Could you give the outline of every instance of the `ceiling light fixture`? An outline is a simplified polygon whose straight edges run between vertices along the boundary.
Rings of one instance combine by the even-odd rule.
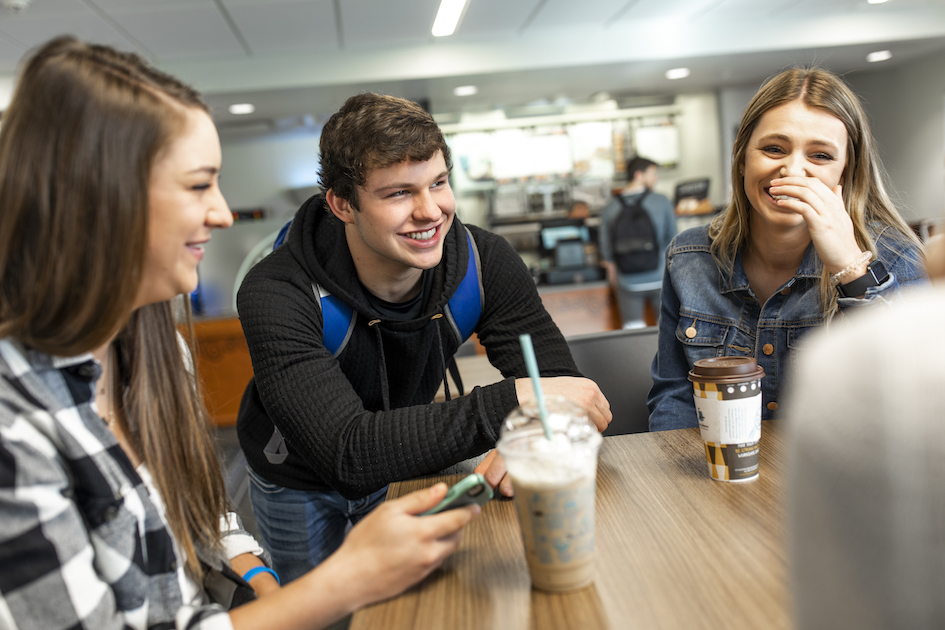
[[[441,0],[441,2],[432,29],[432,35],[436,37],[450,36],[454,33],[461,17],[466,4],[466,0]]]
[[[12,12],[17,13],[22,11],[26,9],[30,4],[30,0],[2,0],[2,5],[7,9]]]
[[[892,55],[891,51],[887,50],[882,50],[880,51],[876,51],[868,54],[866,58],[867,62],[872,63],[884,61],[890,59]]]
[[[253,113],[255,110],[255,105],[248,103],[240,103],[238,104],[234,104],[229,106],[228,110],[231,114],[238,115],[245,115]]]
[[[470,96],[475,95],[478,91],[478,87],[474,85],[467,85],[454,88],[453,92],[455,96]]]
[[[676,80],[685,78],[690,76],[691,72],[689,68],[681,67],[683,68],[676,68],[668,70],[665,74],[665,77],[670,80]]]
[[[886,2],[889,0],[868,0],[868,3],[871,4],[881,4]]]

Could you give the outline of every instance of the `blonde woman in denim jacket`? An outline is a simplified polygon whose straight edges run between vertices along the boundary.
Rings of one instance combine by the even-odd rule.
[[[697,359],[728,355],[754,356],[763,369],[763,419],[775,417],[779,402],[779,387],[793,366],[794,354],[806,332],[863,305],[882,303],[896,298],[903,287],[926,281],[921,244],[894,207],[883,185],[883,172],[865,114],[855,94],[838,77],[819,69],[790,69],[770,79],[746,107],[733,150],[733,203],[708,226],[688,230],[675,238],[668,251],[663,283],[658,352],[650,369],[654,383],[648,398],[651,431],[697,426],[688,372]]]

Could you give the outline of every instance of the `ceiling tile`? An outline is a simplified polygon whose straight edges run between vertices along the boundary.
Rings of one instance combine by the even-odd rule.
[[[138,11],[149,12],[157,10],[164,10],[170,8],[210,8],[215,6],[213,0],[93,0],[94,4],[103,11],[109,13],[113,11],[120,12],[134,12]]]
[[[624,23],[642,20],[685,20],[694,15],[700,14],[719,4],[721,0],[673,0],[673,2],[666,2],[666,0],[639,0],[622,13],[617,21]]]
[[[24,19],[0,21],[0,31],[15,42],[22,43],[27,49],[40,45],[48,40],[61,35],[72,35],[82,40],[93,41],[110,45],[125,50],[134,50],[133,44],[105,22],[89,12],[81,14],[22,16]],[[8,68],[0,68],[0,71],[8,71]]]
[[[755,0],[726,0],[710,10],[707,17],[713,19],[762,20],[776,16],[782,11],[790,6],[799,4],[798,0],[769,0],[765,2],[759,2]]]
[[[314,51],[339,48],[333,0],[251,3],[245,2],[226,2],[226,6],[237,27],[248,43],[254,54],[290,51]]]
[[[439,4],[439,0],[401,0],[381,2],[377,0],[341,0],[341,7],[344,45],[353,47],[376,46],[397,43],[421,43],[416,40],[434,39],[430,34]]]
[[[566,27],[581,24],[590,24],[596,26],[603,26],[623,9],[628,4],[628,0],[597,0],[581,2],[574,2],[570,0],[548,0],[541,8],[540,12],[535,16],[529,27],[530,31],[548,27],[555,28]]]
[[[240,99],[265,89],[267,100],[256,101],[258,115],[277,119],[309,113],[318,116],[335,111],[345,97],[363,89],[377,89],[431,101],[431,107],[473,111],[561,96],[579,101],[601,90],[630,96],[710,88],[736,82],[757,82],[786,65],[822,63],[842,72],[864,68],[871,41],[882,41],[895,55],[885,68],[929,46],[945,46],[945,0],[894,0],[882,5],[870,5],[864,0],[471,0],[455,36],[435,39],[429,32],[440,0],[34,0],[26,12],[16,15],[0,9],[0,75],[10,74],[25,50],[65,31],[127,50],[135,46],[204,91],[241,92]],[[666,82],[663,74],[670,64],[691,66],[694,74],[683,82]],[[454,86],[478,84],[479,95],[462,99],[451,94]],[[340,5],[343,34],[339,42],[334,5]]]
[[[456,36],[483,35],[490,35],[494,34],[509,35],[516,33],[525,24],[535,8],[541,4],[541,0],[520,0],[512,3],[507,0],[468,0],[468,6],[458,28]]]
[[[4,9],[0,9],[0,21],[11,19],[19,19],[54,14],[60,15],[72,13],[73,14],[84,14],[88,12],[87,7],[78,0],[34,0],[25,11],[15,13]]]
[[[780,8],[777,12],[778,17],[797,19],[803,19],[808,16],[814,16],[819,19],[850,13],[856,9],[859,4],[869,8],[866,0],[802,0],[797,2],[791,2]]]
[[[159,59],[208,58],[231,56],[246,56],[243,48],[221,13],[214,5],[190,7],[178,5],[165,7],[163,3],[156,10],[114,11],[110,16]]]

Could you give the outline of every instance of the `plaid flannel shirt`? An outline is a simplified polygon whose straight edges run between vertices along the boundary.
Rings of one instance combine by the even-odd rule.
[[[54,357],[31,350],[8,338],[0,340],[0,629],[33,630],[135,628],[186,628],[203,630],[233,628],[223,606],[209,603],[202,590],[196,601],[182,601],[178,561],[174,540],[139,475],[91,404],[100,367],[89,355],[70,358]]]

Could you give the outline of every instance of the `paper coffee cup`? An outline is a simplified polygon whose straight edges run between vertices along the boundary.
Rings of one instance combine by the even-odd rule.
[[[593,581],[595,550],[595,504],[597,457],[602,438],[583,410],[573,403],[562,398],[549,397],[546,402],[552,436],[550,442],[545,435],[534,403],[516,408],[505,421],[497,448],[503,457],[514,488],[516,505],[530,577],[534,588],[551,591],[565,591],[585,587]]]
[[[705,447],[709,472],[713,479],[727,481],[742,481],[756,478],[759,472],[758,461],[762,407],[761,381],[765,372],[752,357],[735,356],[704,359],[695,362],[693,369],[689,373],[689,379],[693,384],[694,400],[701,434]]]

